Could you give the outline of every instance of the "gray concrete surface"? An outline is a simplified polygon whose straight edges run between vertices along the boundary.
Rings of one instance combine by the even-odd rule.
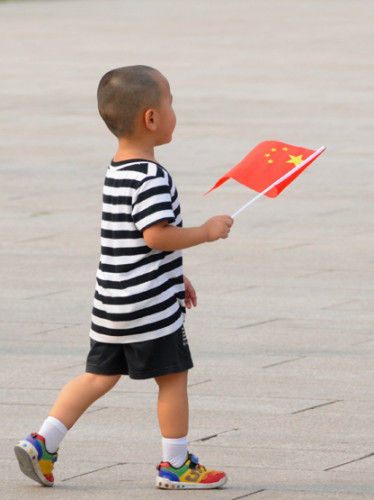
[[[1,376],[1,498],[8,499],[154,499],[172,497],[234,500],[252,498],[257,500],[374,499],[373,372],[374,348],[373,323],[373,89],[374,3],[370,0],[252,0],[64,1],[0,2],[1,74],[1,184]],[[99,245],[100,203],[103,176],[116,144],[97,115],[95,97],[97,83],[102,74],[113,67],[139,63],[157,66],[170,80],[179,122],[172,143],[159,149],[158,158],[173,174],[180,191],[186,225],[199,224],[215,213],[232,213],[255,194],[232,180],[205,198],[201,195],[261,140],[275,139],[310,148],[326,145],[328,150],[276,199],[261,199],[237,218],[229,240],[185,251],[185,269],[198,290],[199,307],[188,315],[187,328],[196,366],[190,373],[191,448],[206,465],[227,470],[228,486],[219,491],[167,493],[154,489],[155,466],[160,459],[160,442],[155,413],[155,383],[124,380],[82,417],[63,443],[55,470],[57,484],[52,490],[39,487],[20,473],[12,451],[14,443],[39,427],[63,384],[83,371],[88,345],[88,331]]]

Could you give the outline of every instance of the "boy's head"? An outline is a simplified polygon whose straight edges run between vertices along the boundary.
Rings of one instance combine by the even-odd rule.
[[[118,68],[110,71],[103,76],[99,84],[97,93],[99,113],[111,132],[118,138],[129,137],[134,133],[138,116],[148,108],[156,108],[160,105],[161,99],[160,77],[163,76],[158,71],[148,66],[137,65]]]

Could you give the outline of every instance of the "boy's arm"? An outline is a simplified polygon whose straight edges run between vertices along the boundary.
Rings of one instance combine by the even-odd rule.
[[[187,248],[204,243],[227,238],[231,227],[233,223],[233,219],[227,215],[213,217],[200,226],[187,228],[179,227],[170,225],[167,221],[162,221],[147,228],[143,233],[143,237],[148,247],[159,250],[166,251],[173,251]]]

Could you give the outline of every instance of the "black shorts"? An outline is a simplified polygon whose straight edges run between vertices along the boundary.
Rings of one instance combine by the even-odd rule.
[[[91,348],[87,358],[86,372],[104,375],[128,375],[134,379],[144,379],[182,372],[191,369],[193,365],[189,347],[184,328],[184,327],[174,333],[157,339],[140,342],[122,344],[102,343],[91,339]]]

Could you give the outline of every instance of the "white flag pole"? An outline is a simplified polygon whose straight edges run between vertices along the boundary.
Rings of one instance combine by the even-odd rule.
[[[249,206],[262,196],[264,195],[273,188],[285,180],[293,174],[302,168],[307,163],[311,161],[325,150],[327,148],[324,146],[322,146],[303,161],[288,172],[276,181],[263,191],[257,195],[247,203],[239,209],[231,216],[233,219],[243,211]]]

